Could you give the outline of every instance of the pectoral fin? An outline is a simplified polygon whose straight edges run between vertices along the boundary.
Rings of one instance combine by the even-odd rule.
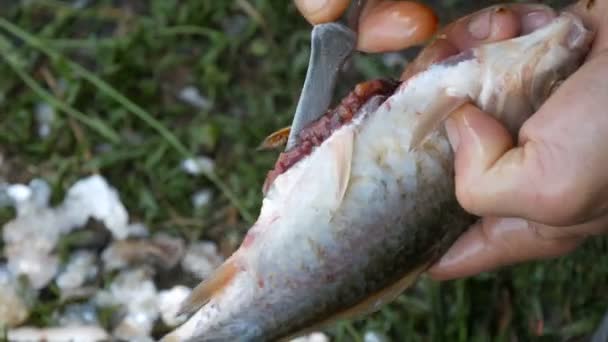
[[[414,283],[422,272],[424,272],[429,266],[429,264],[425,264],[413,270],[393,284],[377,292],[372,294],[354,306],[329,317],[309,328],[280,341],[284,342],[291,339],[322,328],[330,325],[340,320],[356,318],[379,310],[382,306],[392,301],[396,298]]]
[[[336,199],[336,203],[339,207],[343,199],[349,184],[351,173],[351,169],[353,153],[354,137],[354,132],[352,129],[348,129],[343,132],[337,133],[343,135],[329,142],[331,144],[330,148],[333,153],[333,157],[337,180],[335,192]]]
[[[424,266],[415,269],[399,280],[395,283],[378,292],[371,295],[357,305],[343,311],[328,319],[327,323],[334,321],[353,318],[371,313],[377,311],[384,305],[392,301],[412,285],[421,273],[429,267],[425,264]]]
[[[465,95],[453,94],[445,90],[442,95],[433,100],[423,113],[419,113],[419,117],[413,131],[410,145],[410,151],[418,148],[421,144],[432,132],[436,130],[443,121],[455,110],[469,101],[469,97]]]

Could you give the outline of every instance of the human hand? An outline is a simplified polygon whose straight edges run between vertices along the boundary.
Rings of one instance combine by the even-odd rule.
[[[523,127],[516,146],[503,126],[471,105],[466,105],[451,116],[452,137],[458,136],[456,149],[456,179],[458,200],[465,209],[483,218],[472,226],[428,272],[435,279],[442,280],[469,276],[508,264],[563,255],[575,249],[586,236],[607,232],[608,220],[608,153],[605,158],[599,146],[608,136],[608,117],[602,115],[602,108],[608,105],[608,59],[608,18],[602,18],[601,13],[608,11],[608,0],[586,0],[573,5],[570,10],[582,16],[590,27],[597,31],[594,45],[585,65],[567,81]],[[511,38],[530,32],[548,23],[556,13],[544,5],[509,4],[490,7],[462,18],[444,27],[437,36],[403,72],[401,79],[406,79],[436,62],[479,45]],[[384,39],[371,31],[368,35],[364,12],[360,23],[359,50],[375,52],[397,50],[413,45],[409,39]],[[331,0],[320,13],[301,9],[313,0],[295,0],[298,6],[309,21],[314,23],[335,20],[347,6],[349,1]],[[384,18],[384,29],[393,31],[386,36],[396,37],[405,28]],[[378,45],[372,49],[365,42],[375,40]],[[380,21],[386,13],[379,11],[375,20]],[[367,6],[376,6],[381,2],[375,1]],[[607,167],[604,177],[602,167]]]
[[[459,202],[468,211],[482,217],[479,221],[463,234],[438,263],[429,270],[431,277],[441,280],[465,277],[514,263],[560,256],[573,251],[586,237],[608,233],[608,154],[603,148],[608,142],[608,20],[604,14],[608,9],[608,0],[597,0],[588,10],[586,0],[569,9],[581,15],[596,33],[594,44],[585,64],[574,74],[566,80],[535,114],[523,124],[515,143],[504,126],[472,105],[466,105],[452,114],[446,125],[455,153],[456,191]]]
[[[359,26],[357,49],[364,52],[382,52],[402,49],[423,43],[429,39],[436,31],[438,22],[437,18],[431,9],[419,3],[404,1],[368,0],[361,14]],[[304,17],[312,24],[316,24],[334,21],[344,13],[350,4],[351,0],[294,0],[295,4]]]
[[[532,31],[548,22],[555,14],[553,10],[546,6],[513,4],[494,6],[461,18],[450,24],[437,33],[437,18],[430,8],[418,3],[407,1],[368,0],[360,18],[358,37],[358,47],[360,51],[376,53],[400,50],[426,42],[436,33],[435,38],[405,70],[401,78],[405,79],[426,68],[431,64],[463,51],[483,44],[511,38]],[[298,9],[309,22],[313,24],[328,22],[338,19],[346,10],[352,0],[294,0]]]

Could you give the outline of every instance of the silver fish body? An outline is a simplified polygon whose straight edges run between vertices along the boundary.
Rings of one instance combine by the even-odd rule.
[[[525,36],[477,48],[437,64],[401,84],[391,97],[372,99],[352,122],[341,127],[308,155],[275,179],[265,196],[259,217],[241,246],[212,277],[193,291],[188,303],[189,309],[198,310],[186,323],[165,337],[165,341],[275,341],[336,320],[374,311],[397,296],[436,260],[475,219],[458,205],[454,194],[453,154],[441,123],[452,110],[469,100],[501,120],[515,134],[521,125],[546,99],[554,85],[577,69],[587,53],[592,37],[579,18],[564,12],[547,26]]]

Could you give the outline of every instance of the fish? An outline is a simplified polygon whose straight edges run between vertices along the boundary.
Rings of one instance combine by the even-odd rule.
[[[185,323],[163,337],[163,341],[283,341],[326,326],[338,320],[360,317],[378,310],[395,299],[432,265],[477,218],[464,210],[456,200],[454,178],[454,154],[442,124],[449,114],[465,103],[472,103],[501,121],[514,136],[527,118],[534,113],[565,79],[581,66],[589,50],[594,34],[577,15],[564,11],[555,13],[555,18],[545,26],[525,35],[476,47],[436,63],[404,81],[376,80],[361,83],[335,108],[300,132],[298,145],[282,153],[266,181],[259,216],[236,251],[207,279],[194,288],[182,307],[182,313],[191,315]]]

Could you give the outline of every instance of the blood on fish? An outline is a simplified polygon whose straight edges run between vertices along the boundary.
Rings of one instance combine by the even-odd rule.
[[[257,234],[252,230],[250,230],[246,235],[241,245],[242,248],[246,248],[253,244]]]
[[[298,144],[289,150],[280,154],[274,167],[267,175],[263,188],[263,192],[266,193],[272,183],[278,176],[286,171],[300,160],[311,153],[314,148],[320,145],[334,132],[343,125],[352,121],[359,111],[368,100],[377,95],[389,96],[393,93],[400,83],[396,81],[384,79],[378,79],[360,83],[334,108],[329,110],[321,117],[304,128],[298,135]]]

